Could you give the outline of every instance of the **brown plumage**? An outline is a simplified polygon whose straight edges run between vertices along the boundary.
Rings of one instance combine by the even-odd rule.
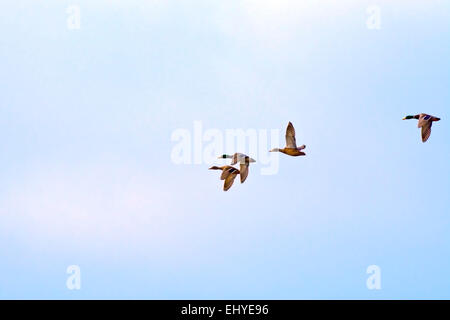
[[[281,152],[288,155],[293,156],[303,156],[306,154],[300,150],[302,150],[306,148],[305,144],[297,148],[295,134],[295,130],[291,122],[289,122],[286,131],[285,140],[286,138],[286,147],[281,149],[277,148],[272,149],[270,152]]]
[[[417,119],[418,121],[418,128],[421,128],[421,132],[422,142],[426,142],[430,136],[431,134],[431,130],[432,124],[434,121],[438,121],[441,119],[440,118],[423,113],[415,115],[409,115],[403,118],[403,120],[413,119]]]
[[[218,158],[220,159],[224,159],[228,158],[232,159],[231,165],[236,165],[234,164],[240,163],[240,179],[242,184],[246,179],[248,175],[250,162],[251,163],[257,162],[254,159],[244,154],[240,153],[235,153],[234,155],[230,155],[224,154]]]
[[[225,165],[227,166],[220,166],[222,167],[214,166],[213,166],[208,169],[213,170],[222,170],[222,173],[220,177],[221,180],[224,180],[224,185],[223,190],[226,191],[230,189],[233,184],[236,177],[240,172],[239,170],[231,166]]]

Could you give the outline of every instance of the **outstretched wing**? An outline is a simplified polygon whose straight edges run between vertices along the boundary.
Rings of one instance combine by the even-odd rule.
[[[286,137],[285,135],[286,141],[286,148],[297,148],[296,144],[295,131],[295,130],[291,122],[289,122],[286,131]]]
[[[248,175],[249,169],[249,164],[247,163],[241,163],[240,166],[240,179],[242,184],[246,179]]]
[[[223,190],[226,191],[231,188],[237,175],[237,173],[232,173],[225,179],[224,186]],[[236,171],[238,171],[237,168]]]
[[[229,176],[230,172],[226,169],[225,168],[222,172],[221,177],[220,175],[220,180],[224,180]]]
[[[232,165],[233,165],[237,163],[238,162],[243,163],[245,161],[246,155],[241,153],[235,153],[232,158],[231,166]]]
[[[426,121],[422,126],[421,132],[422,138],[422,142],[426,142],[430,136],[431,132],[432,122],[430,121]]]
[[[236,153],[232,156],[232,160],[231,165],[233,165],[237,163],[238,159],[238,154]]]

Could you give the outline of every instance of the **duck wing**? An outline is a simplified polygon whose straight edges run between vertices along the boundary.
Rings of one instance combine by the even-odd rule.
[[[296,149],[297,148],[296,144],[295,131],[294,127],[291,122],[289,122],[286,131],[286,136],[285,134],[286,142],[286,148],[292,148]]]
[[[249,169],[249,164],[247,163],[241,163],[240,166],[240,179],[242,184],[246,179],[248,175]]]
[[[238,162],[242,163],[244,162],[246,157],[248,157],[244,154],[240,153],[235,153],[232,158],[231,166],[232,165],[234,165]]]
[[[228,176],[225,180],[224,185],[224,186],[223,190],[226,191],[229,189],[230,189],[233,184],[236,177],[239,172],[236,168],[235,170],[238,172],[230,173]]]
[[[425,121],[427,122],[423,123],[421,128],[422,142],[426,142],[430,136],[431,133],[432,121]]]
[[[236,170],[238,174],[239,172],[240,171],[231,166],[225,166],[221,175],[220,180],[226,180],[231,174],[236,173]]]

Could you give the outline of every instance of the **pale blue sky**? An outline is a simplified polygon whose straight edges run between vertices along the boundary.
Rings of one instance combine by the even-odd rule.
[[[200,1],[25,0],[0,2],[0,298],[27,298],[248,299],[375,299],[450,298],[450,219],[449,118],[450,92],[450,1],[317,1],[264,0]],[[180,128],[191,130],[196,119],[206,128],[223,130],[231,128],[280,129],[280,142],[288,120],[295,124],[298,142],[307,144],[307,157],[293,158],[281,155],[278,174],[261,176],[259,162],[252,167],[247,181],[223,193],[217,172],[207,171],[208,164],[176,165],[171,162],[171,133]],[[427,143],[422,143],[416,121],[401,121],[403,116],[423,112],[440,116]],[[374,263],[382,268],[381,291],[366,289],[366,268]],[[70,291],[66,287],[67,265],[81,266],[81,290]],[[376,4],[381,10],[381,30],[368,30],[366,7]],[[68,30],[66,8],[78,4],[81,10],[81,30]]]

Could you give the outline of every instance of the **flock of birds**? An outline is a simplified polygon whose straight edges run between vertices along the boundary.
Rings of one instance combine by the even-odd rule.
[[[240,175],[241,183],[244,183],[248,175],[250,162],[251,163],[257,162],[252,158],[242,153],[236,153],[232,155],[224,154],[217,159],[232,159],[231,165],[219,166],[213,166],[208,169],[213,170],[218,170],[223,171],[219,179],[224,180],[223,190],[226,191],[231,188],[237,175]],[[275,148],[268,152],[280,152],[290,156],[303,156],[306,154],[302,151],[307,147],[304,145],[297,147],[294,127],[290,121],[287,127],[285,137],[286,141],[286,145],[283,149]],[[432,123],[440,120],[440,118],[423,113],[415,115],[409,115],[403,118],[403,120],[416,119],[418,120],[418,128],[421,128],[422,142],[426,142],[430,136],[431,132]],[[240,170],[232,166],[239,162],[240,166]]]

